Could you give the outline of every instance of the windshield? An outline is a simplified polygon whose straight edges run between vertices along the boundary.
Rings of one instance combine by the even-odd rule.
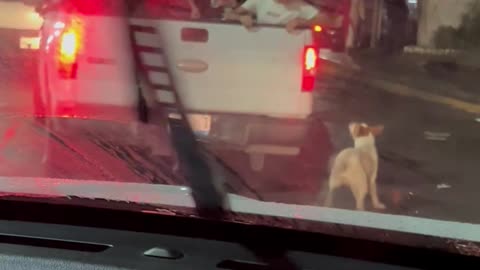
[[[94,0],[2,0],[0,4],[0,76],[2,83],[0,105],[0,192],[16,196],[28,196],[94,198],[161,206],[172,211],[190,209],[197,214],[231,221],[224,213],[249,215],[248,222],[304,230],[314,230],[307,224],[334,223],[472,242],[480,242],[480,222],[478,192],[480,141],[480,95],[477,88],[480,72],[480,2],[476,0],[455,1],[359,0],[330,1],[322,0],[177,0]]]

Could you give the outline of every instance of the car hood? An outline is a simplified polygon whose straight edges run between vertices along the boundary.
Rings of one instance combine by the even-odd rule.
[[[174,167],[166,163],[154,164],[141,158],[145,153],[138,153],[138,142],[154,141],[162,145],[170,140],[159,132],[150,138],[136,137],[135,133],[148,134],[149,127],[142,127],[99,121],[66,119],[46,124],[27,118],[5,118],[0,123],[4,137],[2,141],[3,160],[0,164],[3,168],[0,180],[0,194],[3,198],[10,197],[41,198],[50,200],[77,198],[82,200],[72,200],[72,203],[84,205],[86,199],[93,201],[93,208],[96,201],[104,201],[107,208],[110,202],[123,202],[127,204],[148,206],[149,211],[157,209],[185,209],[194,216],[195,205],[189,188],[181,178],[171,173]],[[480,242],[480,225],[396,215],[328,208],[319,206],[295,204],[253,199],[228,192],[227,199],[230,217],[226,219],[256,224],[320,232],[345,236],[359,237],[358,228],[375,229],[385,231],[381,235],[383,240],[387,241],[396,233],[402,233],[394,242],[406,241],[405,233],[446,239],[457,239]],[[341,226],[353,226],[355,230],[346,230]],[[24,150],[18,151],[20,145]],[[101,165],[108,164],[110,168]]]
[[[333,228],[344,237],[347,232],[340,226],[345,225],[357,228],[377,229],[386,231],[390,234],[403,233],[446,239],[457,239],[469,241],[480,242],[480,229],[479,225],[404,216],[328,208],[324,207],[278,203],[261,201],[233,194],[227,194],[228,207],[231,213],[240,216],[244,215],[249,217],[241,219],[248,223],[300,229],[325,230],[325,228],[312,226],[306,224],[336,224]],[[4,197],[13,194],[17,196],[33,197],[60,198],[71,197],[133,203],[159,207],[159,209],[194,209],[195,207],[190,188],[185,186],[157,185],[137,183],[114,182],[90,180],[23,178],[0,177],[0,190]],[[354,230],[354,235],[358,232]]]
[[[40,118],[13,116],[1,118],[0,125],[0,148],[3,152],[3,161],[0,165],[0,175],[18,177],[30,177],[108,180],[118,182],[135,182],[184,185],[182,178],[175,170],[173,152],[168,135],[163,127],[159,126],[85,119],[63,118]]]

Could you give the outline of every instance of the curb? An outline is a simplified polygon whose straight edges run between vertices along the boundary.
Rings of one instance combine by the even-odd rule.
[[[455,49],[440,49],[428,48],[417,46],[407,46],[403,49],[404,53],[420,54],[424,55],[441,56],[455,56],[463,52],[463,51]]]
[[[333,63],[329,63],[323,67],[322,71],[326,72],[327,74],[345,78],[351,80],[385,91],[398,95],[420,99],[426,101],[448,106],[452,108],[474,114],[480,114],[480,104],[468,102],[450,97],[430,93],[428,91],[412,87],[404,84],[383,79],[379,79],[376,75],[346,67]],[[341,69],[341,73],[337,71]]]
[[[408,46],[404,48],[403,53],[409,55],[418,55],[430,57],[438,57],[450,59],[451,61],[456,63],[457,65],[466,67],[470,69],[480,69],[480,64],[477,63],[480,58],[480,52],[470,51],[466,50],[452,49],[441,49],[425,48],[417,46]]]

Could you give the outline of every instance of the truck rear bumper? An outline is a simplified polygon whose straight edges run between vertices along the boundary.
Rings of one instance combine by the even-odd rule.
[[[284,169],[289,168],[296,171],[299,167],[311,166],[307,164],[322,164],[330,157],[332,148],[330,138],[326,127],[323,122],[310,117],[303,119],[285,119],[257,116],[215,115],[212,123],[209,135],[200,136],[201,140],[207,143],[208,147],[218,153],[223,153],[228,157],[238,161],[246,157],[249,161],[251,169],[256,172],[263,171],[266,166],[270,166],[276,164]],[[231,157],[233,154],[236,158]]]
[[[234,148],[243,150],[248,153],[257,154],[292,155],[298,155],[301,147],[306,139],[310,125],[310,118],[302,119],[285,119],[260,116],[215,114],[217,115],[212,115],[212,120],[211,129],[208,135],[202,137],[202,139],[210,142],[230,148]]]

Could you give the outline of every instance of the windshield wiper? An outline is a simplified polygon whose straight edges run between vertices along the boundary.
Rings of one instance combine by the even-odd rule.
[[[168,56],[158,43],[159,47],[154,47],[140,46],[136,44],[135,32],[146,32],[152,34],[157,34],[157,29],[154,27],[131,25],[129,19],[131,13],[135,11],[134,7],[130,6],[124,0],[125,27],[129,28],[131,47],[136,64],[132,69],[140,85],[143,85],[149,89],[138,89],[139,99],[139,108],[143,110],[148,110],[144,95],[146,90],[150,97],[157,97],[153,92],[156,87],[149,79],[148,72],[153,67],[144,65],[139,53],[147,51],[151,53],[161,54],[166,61],[166,68],[161,69],[170,80],[171,85],[161,87],[169,90],[174,97],[174,102],[159,101],[157,98],[153,98],[155,101],[156,108],[152,110],[151,116],[143,111],[139,111],[140,118],[147,122],[166,126],[172,143],[176,152],[180,167],[185,177],[191,188],[192,196],[196,206],[197,212],[204,217],[212,217],[217,218],[224,214],[223,212],[226,195],[223,191],[223,189],[219,189],[216,183],[220,182],[212,172],[206,152],[202,150],[202,146],[198,143],[187,119],[185,111],[175,86],[174,79],[168,67]],[[159,115],[162,117],[154,117]]]
[[[202,151],[201,148],[188,124],[178,119],[168,118],[168,125],[170,129],[170,135],[174,147],[178,156],[179,162],[184,175],[190,186],[192,194],[197,210],[200,215],[211,217],[220,217],[223,213],[223,209],[226,195],[221,188],[217,188],[217,184],[223,181],[216,179],[208,162],[209,158],[206,156],[206,152]]]

